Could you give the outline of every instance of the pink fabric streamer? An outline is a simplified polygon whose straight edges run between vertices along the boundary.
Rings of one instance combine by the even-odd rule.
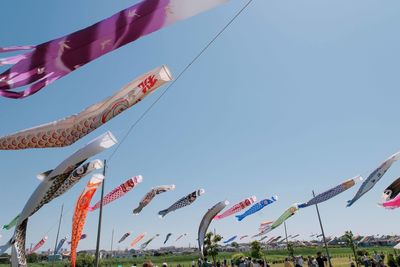
[[[46,235],[44,238],[39,241],[29,253],[30,254],[34,253],[36,251],[42,247],[44,245],[48,238]]]
[[[242,210],[251,205],[256,201],[256,197],[254,196],[251,197],[246,199],[236,204],[227,210],[223,213],[214,217],[214,220],[218,220],[232,215]]]
[[[123,196],[131,190],[140,183],[142,182],[143,178],[140,174],[139,176],[136,176],[129,179],[125,182],[114,189],[103,198],[103,206],[104,206],[118,199]],[[93,206],[88,209],[89,211],[93,211],[99,208],[100,208],[100,201]]]

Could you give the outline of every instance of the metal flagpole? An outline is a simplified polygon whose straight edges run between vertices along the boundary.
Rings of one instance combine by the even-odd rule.
[[[62,204],[60,216],[59,221],[57,234],[55,244],[54,251],[53,255],[52,266],[54,266],[55,257],[56,253],[56,250],[58,242],[60,229],[63,213],[64,204]]]
[[[105,184],[106,166],[106,160],[104,160],[103,174],[104,178],[102,182],[101,194],[100,207],[98,223],[97,242],[96,246],[95,265],[97,267],[99,267],[100,253],[100,241],[101,231],[102,215],[103,207],[104,189]]]
[[[329,266],[332,267],[331,259],[330,256],[328,246],[327,244],[325,235],[324,230],[322,223],[321,217],[320,216],[319,209],[317,204],[315,204],[316,209],[318,217],[321,230],[325,247],[328,259]],[[312,191],[313,197],[315,197],[315,195],[314,190]]]
[[[113,256],[113,247],[114,233],[114,227],[112,231],[111,246],[111,259]]]
[[[286,223],[284,220],[284,226],[286,241],[287,249],[289,254],[290,254],[288,242],[287,230]]]

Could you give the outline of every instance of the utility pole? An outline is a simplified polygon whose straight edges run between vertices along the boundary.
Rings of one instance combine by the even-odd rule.
[[[101,193],[100,207],[98,223],[97,242],[96,245],[95,266],[98,267],[99,267],[100,253],[100,244],[101,232],[102,216],[103,206],[104,190],[105,184],[106,166],[106,160],[104,160],[103,173],[104,178],[102,182]]]
[[[322,223],[321,217],[320,216],[319,209],[317,204],[315,204],[316,209],[318,217],[321,230],[325,247],[328,259],[328,261],[329,267],[332,267],[331,259],[330,256],[328,246],[327,244],[325,235],[324,230]],[[312,194],[314,198],[315,196],[314,190],[313,189]]]

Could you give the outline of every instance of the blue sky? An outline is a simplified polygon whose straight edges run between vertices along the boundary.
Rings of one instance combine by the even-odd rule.
[[[104,213],[102,247],[109,249],[112,228],[118,239],[126,231],[132,230],[134,235],[147,231],[149,235],[162,234],[149,247],[159,247],[168,231],[178,235],[186,232],[190,235],[174,245],[195,245],[198,226],[203,214],[216,202],[227,199],[233,204],[254,194],[259,199],[277,194],[280,201],[239,223],[230,218],[212,224],[211,229],[216,228],[224,237],[256,233],[260,221],[277,218],[291,203],[308,200],[313,189],[319,192],[358,174],[366,176],[386,158],[400,149],[398,120],[400,37],[397,33],[400,25],[398,1],[343,0],[335,1],[318,0],[290,1],[283,0],[255,1],[171,89],[130,135],[110,163],[107,173],[107,192],[133,175],[143,174],[144,182],[124,198],[106,207]],[[49,86],[36,95],[23,100],[0,99],[1,135],[55,120],[80,111],[90,105],[103,99],[137,76],[162,64],[167,64],[176,76],[241,7],[245,1],[233,0],[228,4],[145,37],[89,64]],[[0,46],[37,44],[85,27],[137,2],[95,0],[59,2],[44,0],[37,2],[17,0],[2,4]],[[2,174],[0,192],[2,207],[0,223],[8,223],[21,209],[38,183],[35,175],[53,167],[88,141],[110,129],[120,140],[129,127],[163,90],[161,89],[104,126],[67,148],[0,152]],[[376,207],[383,189],[399,176],[400,166],[397,162],[376,187],[350,208],[345,208],[346,200],[351,199],[357,187],[320,206],[327,235],[338,235],[347,230],[362,234],[397,234],[400,217],[397,210],[389,211]],[[70,235],[73,206],[88,177],[65,195],[45,206],[29,220],[27,247],[48,234],[49,240],[44,249],[53,248],[60,207],[64,202],[66,211],[60,235]],[[303,209],[288,221],[288,232],[306,237],[319,231],[315,208]],[[156,213],[188,193],[203,187],[207,193],[191,206],[159,219]],[[152,186],[176,183],[176,190],[159,196],[138,216],[132,215],[132,210]],[[79,249],[95,248],[97,212],[88,216],[84,231],[89,237],[80,243]],[[1,241],[5,242],[13,233],[3,231]],[[283,228],[277,228],[270,236],[283,235]],[[99,156],[104,159],[110,155],[110,150]],[[115,248],[126,248],[129,241]]]

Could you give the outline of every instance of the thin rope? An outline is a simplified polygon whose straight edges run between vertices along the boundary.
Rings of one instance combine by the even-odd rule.
[[[235,15],[207,44],[189,63],[167,87],[145,111],[141,115],[130,127],[127,132],[123,137],[114,150],[108,158],[108,166],[110,161],[130,134],[132,131],[146,115],[161,99],[169,90],[183,75],[206,51],[225,31],[229,27],[246,9],[254,0],[249,0]],[[57,221],[47,230],[45,235],[48,235],[49,232],[53,230],[56,225],[57,225],[58,221]],[[72,206],[63,214],[69,214],[72,210]],[[62,221],[66,220],[64,215]]]
[[[110,161],[130,134],[132,131],[147,114],[161,99],[169,90],[183,75],[206,51],[225,31],[246,9],[254,0],[249,0],[235,15],[206,45],[189,63],[179,74],[156,99],[141,115],[130,127],[127,132],[123,137],[109,157],[107,162],[111,162]]]

